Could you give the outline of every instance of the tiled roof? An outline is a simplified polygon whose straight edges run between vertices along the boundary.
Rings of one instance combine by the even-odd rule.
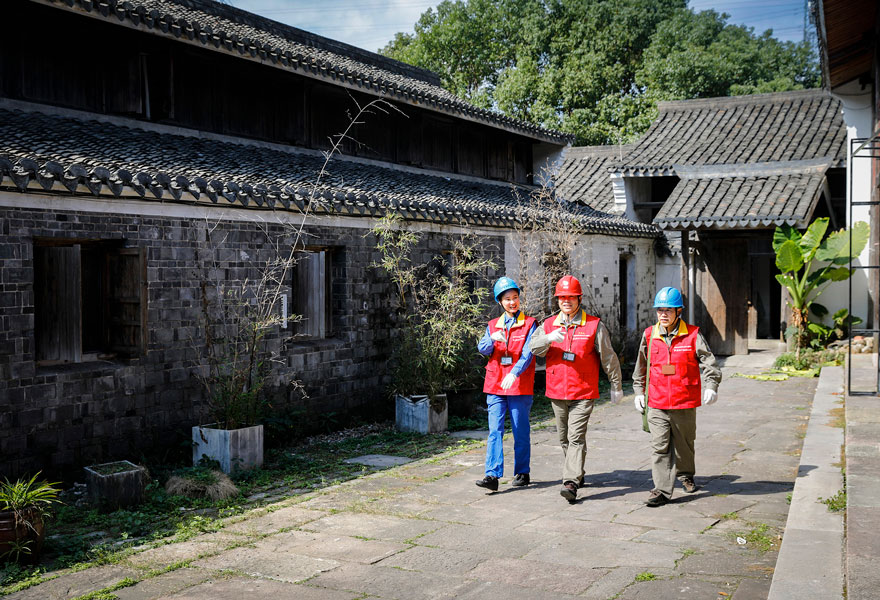
[[[233,7],[209,0],[35,0],[44,4],[86,13],[111,23],[128,25],[143,31],[196,43],[208,48],[275,65],[293,72],[388,99],[397,100],[504,129],[532,138],[556,144],[569,144],[573,136],[557,131],[549,130],[471,105],[441,87],[435,74],[349,45],[309,33]]]
[[[510,184],[449,176],[340,157],[332,160],[315,194],[312,189],[325,159],[318,152],[301,152],[265,144],[220,140],[164,131],[160,125],[148,130],[118,124],[0,107],[0,187],[24,191],[30,189],[95,196],[141,198],[152,201],[212,204],[268,210],[303,211],[308,203],[310,213],[376,217],[391,208],[409,219],[446,223],[511,227],[518,216],[518,199]],[[653,238],[656,228],[598,212],[583,205],[572,205],[586,232]],[[528,195],[529,189],[522,188],[519,195]]]
[[[583,203],[597,210],[610,213],[615,211],[614,199],[609,167],[619,163],[620,159],[633,148],[630,144],[620,146],[595,146],[573,147],[566,150],[564,160],[557,177],[557,194],[567,200]]]
[[[682,178],[655,218],[654,223],[664,229],[768,227],[786,224],[798,227],[805,227],[822,190],[825,173],[830,164],[830,158],[808,161],[769,163],[750,165],[692,167],[680,169],[677,174]]]
[[[633,148],[619,163],[623,174],[627,176],[675,174],[676,165],[712,165],[762,163],[804,160],[829,157],[834,166],[841,166],[845,158],[846,132],[839,101],[823,90],[800,91],[721,98],[701,99],[658,103],[659,115],[644,136],[635,143]]]

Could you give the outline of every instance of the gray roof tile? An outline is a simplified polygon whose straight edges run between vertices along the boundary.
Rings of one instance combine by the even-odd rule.
[[[319,153],[297,151],[242,140],[238,143],[188,135],[129,127],[111,123],[0,107],[0,186],[24,191],[33,188],[65,194],[69,192],[109,197],[134,196],[149,200],[230,205],[266,210],[304,210],[308,203],[311,213],[362,216],[380,215],[392,208],[406,218],[433,222],[512,227],[518,215],[518,199],[510,184],[449,176],[340,157],[331,161],[326,175],[312,193],[324,159]],[[642,237],[656,237],[657,228],[603,213],[581,204],[567,205],[583,224],[583,232]],[[529,193],[530,189],[520,188],[520,195]]]

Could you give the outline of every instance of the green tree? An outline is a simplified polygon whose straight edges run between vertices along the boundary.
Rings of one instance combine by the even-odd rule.
[[[818,87],[820,82],[816,57],[808,45],[775,40],[769,31],[757,36],[751,28],[727,25],[727,15],[711,11],[695,12],[687,8],[687,0],[447,0],[422,15],[411,34],[399,33],[382,51],[385,55],[438,72],[446,89],[471,102],[529,122],[575,134],[577,144],[623,143],[637,138],[655,117],[657,100],[717,96]]]

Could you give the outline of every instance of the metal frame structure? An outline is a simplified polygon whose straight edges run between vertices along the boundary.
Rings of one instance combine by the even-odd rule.
[[[849,244],[852,249],[853,213],[853,206],[880,206],[880,201],[872,200],[855,202],[853,195],[853,173],[852,162],[857,158],[867,158],[880,159],[880,132],[876,132],[869,138],[854,138],[850,140],[849,164],[847,171],[849,203]],[[880,395],[880,360],[875,373],[874,387],[872,391],[865,390],[853,391],[852,386],[852,339],[854,335],[871,334],[874,338],[874,347],[877,352],[878,333],[880,335],[880,324],[874,323],[874,328],[854,328],[850,327],[849,336],[846,385],[846,394],[852,396],[873,396]],[[879,264],[859,265],[853,264],[854,257],[850,256],[849,267],[851,271],[858,269],[870,271],[880,269]],[[848,277],[848,306],[849,314],[853,315],[853,277]]]

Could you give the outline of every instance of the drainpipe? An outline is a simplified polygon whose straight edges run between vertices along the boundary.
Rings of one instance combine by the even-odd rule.
[[[687,295],[688,299],[687,314],[687,322],[693,324],[695,317],[694,313],[695,297],[695,260],[697,253],[695,248],[689,244],[688,249],[688,267],[687,280],[688,286]]]

